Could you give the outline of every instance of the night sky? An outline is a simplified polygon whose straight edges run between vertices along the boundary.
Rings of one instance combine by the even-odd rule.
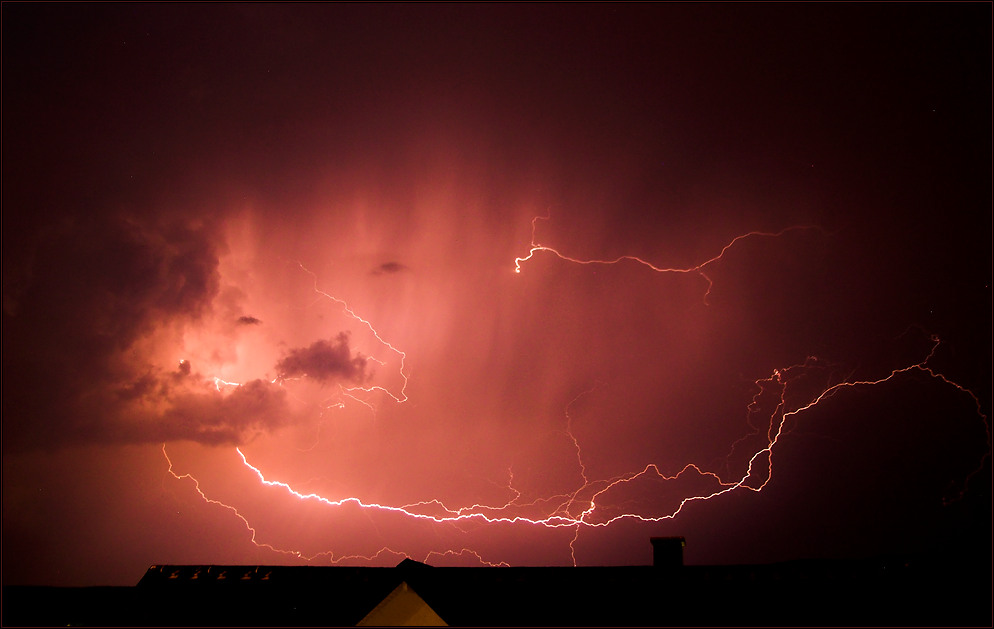
[[[150,564],[395,565],[406,556],[438,566],[644,565],[651,562],[650,536],[684,535],[688,564],[729,564],[929,552],[990,558],[991,508],[992,259],[991,4],[668,4],[494,5],[4,4],[2,8],[3,468],[2,575],[4,584],[134,585]]]

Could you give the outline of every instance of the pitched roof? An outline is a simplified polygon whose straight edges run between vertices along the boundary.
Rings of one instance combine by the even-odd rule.
[[[445,622],[407,583],[402,581],[390,594],[357,623],[357,626],[448,626]]]

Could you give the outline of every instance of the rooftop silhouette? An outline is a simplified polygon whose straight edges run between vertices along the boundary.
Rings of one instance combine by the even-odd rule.
[[[134,587],[58,588],[4,586],[3,626],[101,625],[106,626],[336,626],[377,625],[544,626],[752,626],[989,625],[991,618],[991,573],[984,559],[954,563],[926,557],[887,556],[853,561],[808,560],[756,565],[702,566],[682,565],[683,538],[652,538],[655,565],[611,567],[433,567],[407,558],[394,567],[246,566],[222,565],[152,565]]]

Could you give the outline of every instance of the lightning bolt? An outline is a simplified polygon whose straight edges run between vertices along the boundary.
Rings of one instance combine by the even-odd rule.
[[[365,387],[358,386],[350,387],[342,387],[343,393],[348,397],[373,408],[369,403],[355,396],[354,392],[361,391],[367,393],[378,391],[385,394],[398,403],[402,403],[408,400],[406,391],[409,380],[409,372],[406,366],[407,354],[383,338],[370,321],[357,314],[353,308],[344,300],[319,289],[317,275],[308,269],[298,260],[297,264],[300,269],[312,277],[314,292],[320,297],[339,304],[348,316],[364,325],[380,343],[398,356],[400,363],[399,372],[403,382],[400,391],[395,393],[381,386]],[[370,358],[382,365],[385,362]]]
[[[205,503],[225,509],[230,512],[243,523],[247,530],[251,535],[250,542],[260,548],[264,548],[280,554],[299,557],[299,553],[280,549],[267,543],[257,541],[257,530],[252,527],[248,519],[235,507],[226,503],[208,497],[200,487],[200,482],[190,474],[178,474],[174,469],[174,465],[167,452],[165,443],[161,450],[168,465],[167,473],[179,481],[188,481],[192,482],[194,490]]]
[[[319,289],[317,275],[298,261],[297,266],[312,278],[314,292],[318,295],[317,299],[327,299],[341,306],[346,315],[364,325],[382,345],[399,357],[399,374],[402,379],[401,390],[395,393],[384,387],[378,385],[369,387],[359,386],[346,387],[339,384],[338,388],[341,396],[351,399],[365,406],[375,413],[376,407],[369,401],[356,394],[360,392],[365,393],[382,392],[399,404],[408,401],[406,392],[410,375],[406,364],[407,354],[384,339],[370,321],[360,315],[344,300]],[[239,387],[242,383],[223,380],[215,376],[213,380],[215,388],[219,393],[229,387]],[[322,409],[343,408],[344,404],[339,400],[328,398],[321,403]],[[286,381],[302,380],[302,377],[290,377],[280,374],[269,382],[282,387]],[[368,355],[365,360],[384,366],[387,362]]]
[[[529,252],[524,256],[515,258],[515,267],[514,272],[519,275],[522,271],[522,264],[530,260],[538,253],[543,252],[550,253],[564,261],[584,265],[613,265],[628,261],[636,263],[658,273],[680,273],[687,274],[696,273],[707,282],[704,298],[705,304],[713,286],[713,281],[705,271],[707,267],[721,259],[725,253],[739,242],[746,239],[761,237],[774,238],[793,231],[804,230],[816,230],[823,231],[821,227],[810,225],[799,225],[787,227],[777,232],[752,231],[735,237],[722,248],[718,254],[696,265],[684,268],[672,267],[661,267],[639,257],[630,255],[624,255],[611,259],[580,259],[565,255],[555,248],[540,244],[536,240],[536,220],[550,220],[550,215],[537,216],[532,219],[532,234]]]
[[[432,525],[457,527],[462,524],[540,527],[548,529],[574,529],[568,549],[576,566],[575,545],[582,530],[607,527],[621,520],[655,522],[674,519],[691,503],[712,500],[735,491],[762,492],[773,480],[776,449],[790,431],[789,422],[849,390],[877,386],[916,371],[971,398],[986,434],[986,450],[977,466],[968,474],[953,497],[943,497],[946,503],[962,498],[972,478],[980,472],[991,453],[991,433],[988,419],[976,394],[929,366],[940,344],[940,338],[931,336],[931,348],[922,360],[893,370],[877,379],[844,378],[834,384],[827,382],[814,393],[798,392],[799,382],[813,371],[826,369],[815,357],[791,366],[774,369],[769,376],[753,381],[757,391],[746,407],[747,422],[756,432],[733,442],[729,456],[748,441],[758,437],[761,443],[749,452],[742,473],[721,473],[690,462],[674,474],[665,474],[656,463],[650,463],[636,471],[603,479],[590,478],[579,439],[575,436],[570,409],[593,388],[578,395],[565,407],[565,434],[575,450],[579,483],[573,491],[522,502],[522,494],[513,487],[513,470],[508,471],[507,491],[510,497],[504,504],[450,506],[435,498],[402,505],[382,504],[356,496],[328,497],[312,492],[303,492],[283,481],[271,479],[252,463],[240,448],[235,449],[242,465],[264,486],[300,501],[320,504],[332,510],[348,505],[369,513],[380,512]],[[655,514],[613,508],[609,494],[640,480],[668,483],[692,481],[707,487],[680,497],[674,507]],[[177,474],[163,444],[162,452],[168,464],[168,471],[176,480],[192,482],[195,492],[207,503],[227,510],[242,521],[256,546],[308,561],[323,557],[334,564],[348,560],[373,561],[385,554],[410,557],[405,553],[385,547],[371,555],[336,555],[332,550],[306,555],[301,551],[281,548],[258,540],[256,530],[236,507],[208,497],[191,474]],[[540,252],[549,252],[565,261],[580,264],[615,264],[631,260],[658,272],[700,273],[711,284],[703,270],[741,240],[753,237],[775,237],[796,229],[816,229],[812,227],[790,227],[775,233],[751,232],[732,239],[717,255],[691,268],[661,268],[634,256],[624,256],[611,260],[580,260],[535,242],[536,220],[549,217],[537,217],[532,221],[533,239],[528,255],[515,259],[515,271],[521,273],[521,264]],[[340,304],[349,315],[366,325],[379,341],[401,357],[401,370],[406,388],[405,354],[384,340],[368,321],[358,316],[346,302],[320,290],[315,276],[315,291],[321,296]],[[429,551],[424,558],[471,557],[482,565],[508,565],[486,559],[476,551],[465,547],[457,551],[449,548]],[[772,409],[763,412],[762,396],[773,397]],[[397,395],[386,392],[398,403],[407,399],[404,388]],[[362,391],[385,390],[376,386]]]
[[[569,433],[575,445],[583,482],[575,491],[563,496],[552,496],[526,503],[518,503],[519,494],[508,481],[508,489],[516,495],[502,505],[475,504],[461,507],[451,507],[436,499],[396,506],[365,501],[359,497],[329,498],[313,492],[304,493],[281,481],[268,479],[259,468],[251,464],[240,448],[235,449],[244,467],[251,471],[261,485],[279,490],[299,500],[317,502],[332,508],[352,505],[363,510],[384,512],[441,525],[466,521],[490,525],[525,525],[552,528],[574,527],[575,532],[570,545],[571,555],[576,563],[574,546],[581,529],[606,527],[625,519],[653,522],[673,519],[691,502],[710,500],[737,490],[760,492],[773,480],[773,453],[785,434],[788,420],[804,413],[849,389],[876,386],[913,371],[917,371],[942,382],[970,397],[986,430],[988,448],[981,462],[968,476],[954,500],[962,496],[970,479],[979,472],[990,452],[990,427],[976,394],[926,365],[939,346],[939,339],[932,336],[932,348],[924,360],[892,371],[884,377],[870,380],[847,380],[831,385],[806,401],[792,407],[787,404],[791,385],[799,377],[790,375],[811,365],[803,364],[775,370],[770,377],[755,381],[758,387],[777,387],[780,400],[767,419],[766,443],[750,455],[743,475],[729,479],[692,463],[685,465],[677,474],[667,475],[653,462],[638,471],[607,479],[588,480],[583,464],[579,441]],[[689,475],[711,481],[714,490],[693,494],[680,499],[675,509],[660,515],[626,512],[614,515],[601,515],[600,500],[613,490],[643,478],[667,482],[676,481]],[[163,444],[162,452],[168,464],[168,471],[175,479],[191,481],[197,494],[207,503],[227,510],[239,518],[251,534],[251,542],[261,548],[308,561],[327,556],[332,563],[353,560],[373,561],[383,553],[410,556],[386,547],[372,556],[352,555],[337,557],[331,550],[307,555],[298,550],[280,548],[257,540],[257,533],[248,520],[236,507],[208,497],[192,475],[176,473]],[[427,557],[473,555],[484,565],[506,565],[485,560],[475,551],[465,548],[460,551],[442,550],[429,552]],[[519,514],[541,504],[551,504],[543,515],[536,517]],[[576,515],[569,513],[574,504],[581,509]]]

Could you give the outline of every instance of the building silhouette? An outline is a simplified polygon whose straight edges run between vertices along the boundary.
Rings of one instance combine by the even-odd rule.
[[[235,626],[258,627],[451,625],[460,626],[991,626],[991,566],[984,556],[975,561],[952,562],[921,557],[886,556],[856,561],[812,560],[756,565],[720,566],[683,566],[684,538],[652,538],[654,565],[611,567],[553,567],[461,568],[433,567],[407,558],[395,567],[240,566],[223,565],[152,565],[135,587],[61,588],[3,586],[3,626]]]

